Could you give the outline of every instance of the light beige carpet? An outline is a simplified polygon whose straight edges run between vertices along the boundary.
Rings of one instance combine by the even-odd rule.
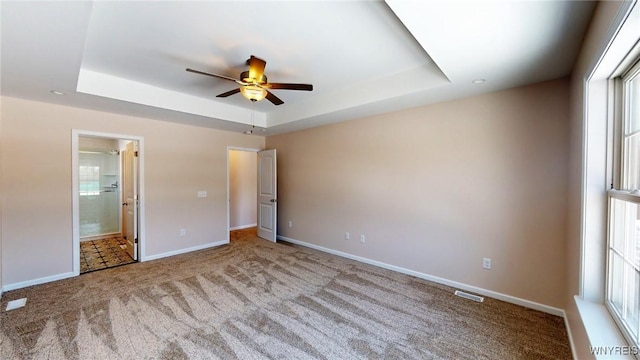
[[[567,335],[561,318],[492,299],[477,303],[454,296],[453,289],[401,274],[297,246],[271,243],[257,238],[249,231],[239,231],[230,245],[167,258],[89,273],[78,277],[9,292],[2,296],[0,344],[1,359],[365,359],[571,359]],[[7,312],[3,311],[8,300],[28,297],[27,307]]]

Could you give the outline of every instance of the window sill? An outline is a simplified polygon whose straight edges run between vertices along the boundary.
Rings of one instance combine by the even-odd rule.
[[[633,350],[628,345],[605,306],[601,304],[583,300],[577,296],[573,296],[581,318],[587,333],[592,350],[594,350],[594,357],[597,359],[626,359],[633,360],[636,358],[631,355],[621,355],[626,351]],[[599,350],[600,354],[596,354]]]

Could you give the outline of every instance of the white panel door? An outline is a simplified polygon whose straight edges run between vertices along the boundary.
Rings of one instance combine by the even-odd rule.
[[[127,251],[134,260],[137,260],[138,252],[137,242],[138,238],[138,219],[137,168],[137,142],[131,142],[126,145],[126,149],[123,152],[123,190],[124,236],[127,242]]]
[[[277,233],[276,225],[277,223],[277,176],[276,149],[271,150],[266,150],[258,152],[258,179],[257,230],[258,237],[275,242]]]

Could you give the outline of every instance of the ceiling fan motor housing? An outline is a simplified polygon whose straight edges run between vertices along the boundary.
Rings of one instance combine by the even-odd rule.
[[[241,81],[244,82],[256,84],[263,84],[267,83],[267,76],[263,74],[260,80],[250,78],[250,73],[249,71],[245,71],[241,73],[240,78]]]

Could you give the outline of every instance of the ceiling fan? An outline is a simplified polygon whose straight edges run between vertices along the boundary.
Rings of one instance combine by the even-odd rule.
[[[283,83],[269,83],[264,72],[266,61],[252,55],[246,62],[250,69],[241,73],[239,79],[232,78],[227,76],[209,73],[187,68],[186,71],[232,81],[240,85],[240,87],[217,95],[217,97],[226,97],[240,92],[244,97],[253,102],[259,101],[265,98],[275,105],[282,105],[284,102],[268,90],[292,90],[313,91],[313,85],[309,84]]]

